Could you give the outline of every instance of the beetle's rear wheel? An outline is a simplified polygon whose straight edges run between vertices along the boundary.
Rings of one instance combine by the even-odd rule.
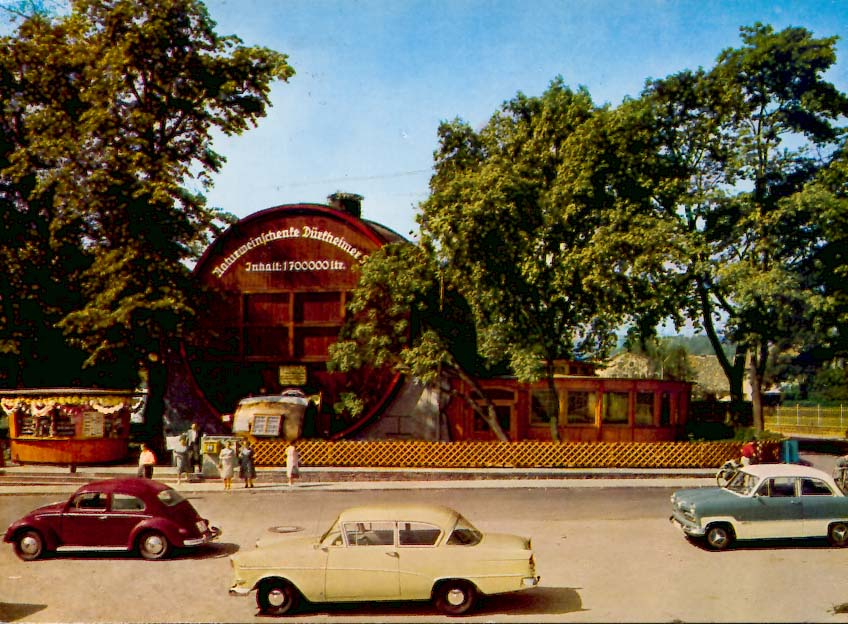
[[[14,549],[17,556],[21,559],[27,561],[35,560],[43,554],[44,546],[42,536],[35,530],[30,529],[20,533],[16,538],[14,544]]]

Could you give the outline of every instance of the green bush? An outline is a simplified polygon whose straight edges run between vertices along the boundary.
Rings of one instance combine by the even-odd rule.
[[[730,439],[734,437],[734,430],[732,426],[722,422],[710,422],[687,422],[684,431],[687,438],[691,440],[696,440],[713,441]]]

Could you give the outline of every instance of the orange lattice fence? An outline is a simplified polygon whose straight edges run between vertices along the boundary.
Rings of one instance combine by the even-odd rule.
[[[480,441],[444,442],[383,440],[379,441],[334,441],[304,439],[297,442],[302,466],[359,467],[461,468],[499,467],[532,468],[713,468],[721,466],[727,460],[740,457],[741,442],[622,442],[618,443],[521,441],[517,442],[484,442]],[[280,466],[285,464],[285,440],[257,439],[254,446],[257,465]],[[764,461],[777,461],[777,442],[760,442],[760,451]]]

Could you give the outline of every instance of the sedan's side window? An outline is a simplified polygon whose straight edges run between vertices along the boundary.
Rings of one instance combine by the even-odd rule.
[[[106,495],[100,492],[86,492],[77,496],[74,502],[73,506],[78,509],[106,509]]]
[[[399,546],[432,546],[436,544],[440,535],[441,531],[438,527],[430,524],[418,522],[399,522]]]
[[[112,509],[116,511],[140,511],[145,509],[144,501],[132,495],[114,493],[112,497]]]
[[[394,522],[382,521],[376,521],[374,522],[364,522],[344,523],[345,531],[347,538],[348,546],[389,546],[394,545],[394,538],[395,526]]]
[[[832,496],[833,492],[827,484],[819,479],[803,478],[801,482],[801,490],[802,496]]]

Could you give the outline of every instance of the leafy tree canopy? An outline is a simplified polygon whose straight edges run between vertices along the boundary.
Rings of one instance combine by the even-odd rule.
[[[780,32],[761,24],[741,28],[742,47],[724,50],[710,71],[686,72],[648,83],[640,101],[649,108],[659,141],[651,157],[664,163],[662,187],[667,219],[679,222],[680,246],[690,251],[684,272],[677,267],[668,281],[682,284],[681,273],[688,284],[687,316],[708,334],[727,373],[734,396],[741,399],[742,375],[747,373],[754,390],[756,427],[762,428],[761,413],[757,406],[770,364],[782,352],[811,338],[811,292],[812,283],[804,284],[804,268],[828,236],[816,223],[833,221],[823,204],[804,202],[800,196],[814,192],[808,187],[829,164],[845,136],[844,122],[848,99],[822,76],[835,61],[835,38],[816,39],[804,28],[788,28]],[[734,362],[724,357],[717,323],[723,322],[726,337],[737,346]]]
[[[0,253],[8,270],[0,278],[0,351],[6,354],[6,386],[82,384],[135,387],[139,365],[154,358],[192,315],[193,304],[187,266],[232,217],[206,205],[202,190],[224,161],[212,148],[212,131],[239,135],[265,115],[271,83],[294,75],[283,54],[263,48],[244,46],[236,36],[219,36],[204,6],[198,0],[73,0],[68,16],[50,17],[35,12],[20,23],[14,35],[0,39],[0,200],[3,223]]]

